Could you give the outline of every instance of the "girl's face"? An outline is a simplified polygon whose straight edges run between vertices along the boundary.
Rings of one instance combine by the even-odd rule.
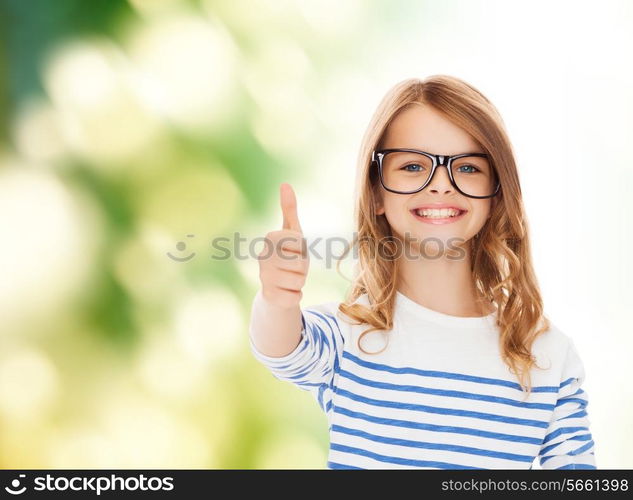
[[[463,245],[482,228],[490,214],[491,198],[483,199],[471,198],[463,195],[451,185],[446,167],[438,166],[430,183],[421,191],[411,194],[399,194],[388,191],[380,186],[381,200],[377,209],[378,214],[384,213],[394,233],[402,239],[407,236],[417,248],[424,241],[437,246],[441,240],[444,250]],[[453,155],[465,153],[484,152],[467,132],[446,119],[432,107],[425,105],[413,105],[401,112],[389,125],[386,135],[383,148],[410,148],[440,155]],[[463,215],[448,223],[442,224],[434,224],[427,219],[422,221],[414,212],[415,208],[436,203],[446,203],[466,211]]]

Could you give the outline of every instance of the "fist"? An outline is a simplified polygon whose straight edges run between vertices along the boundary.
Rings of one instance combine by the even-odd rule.
[[[280,187],[280,201],[283,218],[282,230],[272,231],[266,234],[264,248],[258,256],[260,270],[259,275],[262,286],[262,295],[265,301],[282,308],[291,308],[299,305],[302,295],[302,289],[305,283],[309,266],[309,258],[306,244],[298,218],[296,198],[293,189],[289,184],[283,183]]]

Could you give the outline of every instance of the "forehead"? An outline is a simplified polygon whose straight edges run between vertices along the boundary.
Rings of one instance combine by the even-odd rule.
[[[423,104],[415,104],[400,112],[388,126],[382,148],[409,148],[422,150],[433,154],[452,155],[468,152],[483,152],[474,139],[465,131],[451,122],[440,113],[430,106]]]

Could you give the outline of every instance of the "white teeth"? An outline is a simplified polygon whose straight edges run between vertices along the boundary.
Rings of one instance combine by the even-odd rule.
[[[416,210],[417,215],[419,216],[433,218],[440,218],[453,217],[459,215],[460,211],[456,209],[446,208],[441,209],[420,209]]]

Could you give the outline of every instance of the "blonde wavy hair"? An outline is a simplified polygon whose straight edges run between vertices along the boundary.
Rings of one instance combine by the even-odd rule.
[[[496,323],[500,331],[499,341],[503,360],[517,377],[527,399],[532,390],[530,370],[537,363],[530,349],[536,338],[549,329],[550,323],[543,313],[543,303],[533,268],[526,220],[514,154],[502,118],[494,106],[481,92],[461,79],[446,75],[433,75],[423,80],[412,78],[396,84],[383,98],[371,119],[363,138],[358,159],[354,214],[356,230],[352,247],[348,247],[341,258],[357,245],[358,260],[348,293],[338,309],[358,323],[371,325],[358,337],[358,346],[365,354],[376,354],[388,347],[373,353],[364,350],[360,344],[364,335],[374,330],[390,331],[393,327],[393,314],[397,291],[398,259],[376,257],[394,254],[394,246],[397,242],[385,216],[376,214],[377,203],[381,198],[381,187],[377,171],[371,160],[371,151],[382,148],[387,127],[400,111],[414,103],[431,106],[471,135],[490,157],[499,177],[501,189],[492,199],[491,214],[477,236],[468,241],[466,250],[470,253],[472,278],[480,300],[496,306]],[[355,301],[362,294],[368,294],[369,308]]]

